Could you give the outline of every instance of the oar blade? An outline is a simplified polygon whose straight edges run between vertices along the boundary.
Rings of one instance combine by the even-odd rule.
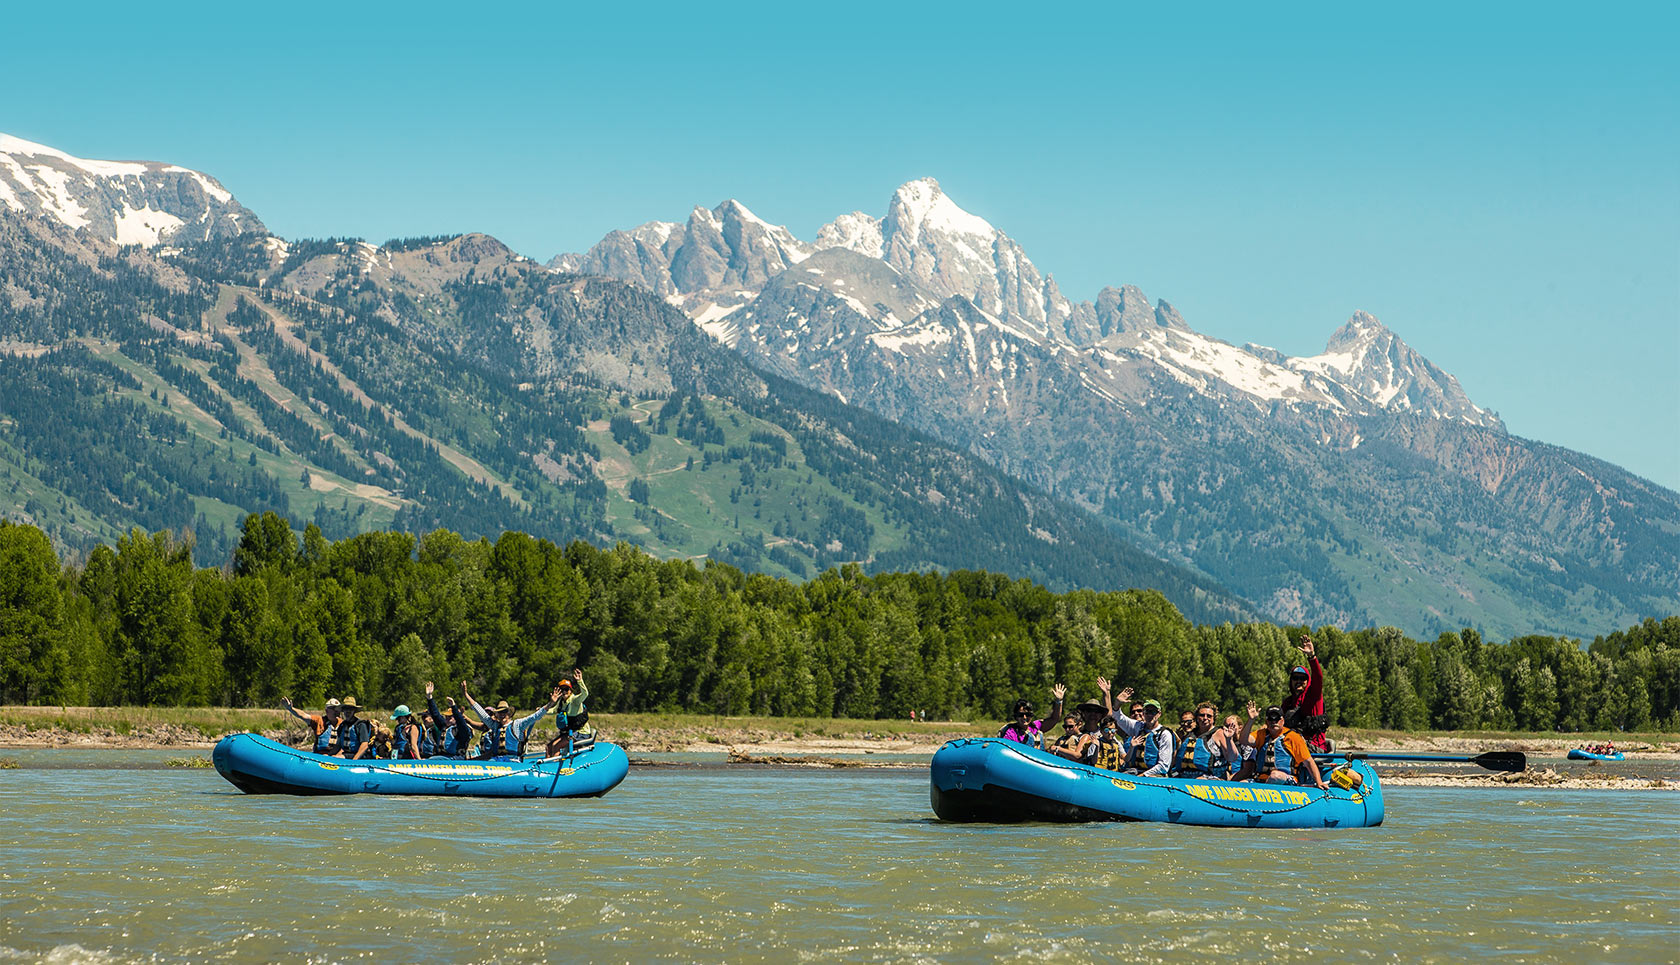
[[[1520,752],[1508,751],[1496,751],[1482,754],[1472,759],[1472,762],[1486,769],[1498,771],[1520,772],[1526,770],[1526,755]]]

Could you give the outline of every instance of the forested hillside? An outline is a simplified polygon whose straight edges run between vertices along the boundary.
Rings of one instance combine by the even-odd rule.
[[[870,570],[995,568],[1055,586],[1150,587],[1198,618],[1243,618],[1252,612],[1215,582],[1141,552],[1092,517],[908,429],[753,370],[656,298],[617,282],[555,275],[483,236],[394,240],[380,247],[339,239],[286,243],[259,233],[160,250],[117,247],[9,212],[0,219],[0,495],[10,518],[38,526],[64,549],[83,554],[136,528],[191,535],[196,563],[226,563],[248,512],[273,512],[334,540],[374,529],[452,530],[473,538],[525,531],[560,543],[629,541],[663,558],[718,559],[751,571],[803,578],[848,561]]]
[[[563,546],[510,531],[492,542],[437,529],[420,537],[381,530],[330,542],[312,525],[299,538],[281,516],[248,516],[230,569],[193,567],[190,544],[137,530],[93,551],[84,565],[64,565],[35,527],[0,523],[0,703],[272,705],[282,694],[307,703],[346,693],[379,707],[418,701],[425,681],[468,680],[477,692],[532,707],[562,673],[581,666],[591,683],[591,708],[873,718],[924,710],[946,717],[997,718],[1021,694],[1042,703],[1052,681],[1067,681],[1076,697],[1093,695],[1099,673],[1180,709],[1209,698],[1228,708],[1281,696],[1300,628],[1261,623],[1195,625],[1155,591],[1053,593],[1030,581],[984,572],[867,574],[851,564],[800,583],[717,564],[659,560],[625,544],[606,551],[579,540]],[[1605,635],[1583,650],[1575,640],[1536,635],[1493,644],[1469,630],[1419,642],[1392,628],[1316,631],[1330,719],[1341,727],[1680,730],[1680,616]]]

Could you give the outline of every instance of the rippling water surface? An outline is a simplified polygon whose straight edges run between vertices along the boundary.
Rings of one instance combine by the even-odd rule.
[[[607,798],[582,801],[482,801],[361,797],[332,799],[243,796],[209,770],[40,767],[42,761],[76,764],[68,752],[36,752],[21,770],[0,771],[0,961],[650,961],[965,961],[1457,960],[1656,962],[1680,956],[1680,795],[1661,791],[1387,789],[1388,825],[1336,832],[1224,830],[1152,825],[957,826],[931,820],[925,772],[636,770]]]

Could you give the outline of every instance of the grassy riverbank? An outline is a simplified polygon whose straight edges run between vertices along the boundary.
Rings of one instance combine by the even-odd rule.
[[[996,732],[997,722],[740,717],[683,714],[592,714],[592,720],[603,735],[635,752],[734,750],[755,754],[826,753],[930,754],[943,742],[956,737],[988,736]],[[0,706],[0,746],[51,746],[168,747],[208,743],[228,732],[248,730],[279,736],[298,725],[280,709],[104,707],[97,708]],[[1571,734],[1509,732],[1413,732],[1337,729],[1331,735],[1344,747],[1374,750],[1402,750],[1455,753],[1509,748],[1538,754],[1563,753],[1569,748],[1610,739],[1632,756],[1680,755],[1680,734],[1592,732]],[[389,718],[389,710],[373,710],[365,714],[375,719]]]

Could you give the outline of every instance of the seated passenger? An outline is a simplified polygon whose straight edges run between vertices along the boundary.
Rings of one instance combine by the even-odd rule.
[[[1193,718],[1193,724],[1183,738],[1172,776],[1190,779],[1226,779],[1233,768],[1241,765],[1241,753],[1224,729],[1216,726],[1217,707],[1209,701],[1197,705]]]
[[[1079,716],[1070,713],[1064,716],[1062,723],[1063,733],[1044,749],[1059,756],[1072,760],[1081,760],[1083,748],[1087,737],[1082,731]]]
[[[487,711],[468,693],[466,682],[462,681],[463,693],[469,704],[486,724],[485,736],[480,745],[480,758],[503,757],[519,758],[523,756],[524,746],[537,722],[558,704],[562,691],[558,685],[552,690],[550,701],[533,713],[513,720],[511,708],[505,700],[499,701],[494,710]]]
[[[1126,761],[1128,746],[1119,731],[1118,722],[1111,716],[1102,719],[1098,732],[1089,745],[1090,758],[1089,762],[1093,767],[1119,772]]]
[[[372,736],[366,758],[375,759],[391,759],[393,755],[392,751],[394,736],[392,730],[382,722],[373,722],[372,727]]]
[[[304,714],[297,711],[288,697],[282,697],[283,708],[294,717],[304,722],[310,730],[304,747],[316,754],[327,754],[336,742],[340,700],[331,697],[326,701],[322,715]]]
[[[392,722],[394,733],[392,748],[392,759],[418,760],[433,756],[435,749],[432,735],[418,716],[414,715],[406,705],[400,705],[393,711]]]
[[[1136,718],[1115,709],[1111,716],[1117,721],[1119,731],[1134,739],[1126,769],[1127,772],[1144,776],[1166,776],[1174,760],[1175,742],[1172,732],[1159,724],[1160,706],[1158,701],[1151,699],[1143,702]],[[1109,680],[1099,676],[1098,685],[1105,695],[1105,705],[1112,706]],[[1118,696],[1121,702],[1129,700],[1133,692],[1131,687],[1122,690]]]
[[[1045,723],[1043,719],[1032,720],[1033,705],[1023,698],[1015,703],[1012,713],[1012,719],[1001,728],[998,737],[1035,747],[1042,745],[1042,739]],[[1052,719],[1060,716],[1066,691],[1065,685],[1057,683],[1052,689],[1053,703],[1051,715]]]
[[[595,729],[589,722],[585,701],[589,693],[580,669],[574,668],[570,679],[563,678],[558,686],[565,704],[556,714],[557,734],[547,743],[546,756],[552,757],[557,755],[582,751],[595,744]]]
[[[1251,779],[1266,783],[1307,784],[1323,789],[1329,788],[1320,773],[1309,746],[1301,735],[1284,724],[1284,710],[1275,704],[1265,710],[1266,727],[1253,733],[1249,739],[1255,755],[1245,762],[1236,779],[1241,780]]]
[[[371,756],[374,731],[371,722],[357,717],[359,708],[354,697],[345,697],[340,705],[340,718],[337,742],[334,749],[335,755],[351,759],[362,759]]]

